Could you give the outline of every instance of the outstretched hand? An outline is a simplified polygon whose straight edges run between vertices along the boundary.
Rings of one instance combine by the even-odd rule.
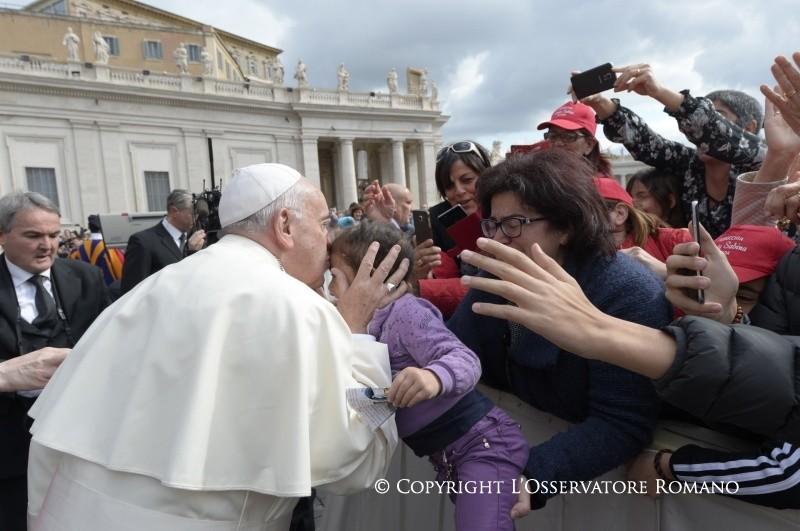
[[[770,102],[775,105],[785,121],[793,130],[796,134],[800,135],[800,93],[800,69],[800,52],[795,52],[792,56],[794,66],[784,56],[778,56],[770,69],[779,86],[773,89],[766,85],[761,85],[760,90]]]
[[[387,222],[392,219],[396,210],[396,203],[392,195],[387,186],[381,187],[379,181],[375,180],[365,189],[364,196],[364,211],[367,217],[372,221]]]
[[[535,243],[531,249],[531,257],[498,242],[480,237],[477,241],[478,247],[492,257],[465,250],[461,255],[462,260],[494,275],[499,279],[465,276],[461,280],[468,287],[498,295],[514,304],[475,303],[472,308],[475,313],[519,323],[567,351],[591,358],[592,354],[574,332],[576,326],[593,326],[603,319],[603,315],[586,297],[577,282]]]

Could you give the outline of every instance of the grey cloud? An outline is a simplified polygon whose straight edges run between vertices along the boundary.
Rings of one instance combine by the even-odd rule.
[[[769,65],[776,54],[794,51],[799,25],[792,17],[797,10],[792,0],[779,0],[769,3],[681,0],[655,3],[614,0],[569,3],[554,0],[438,1],[409,0],[404,2],[255,0],[280,17],[290,16],[295,25],[279,44],[284,50],[283,61],[290,70],[300,56],[306,62],[312,86],[335,87],[337,64],[344,62],[351,74],[351,89],[366,91],[385,86],[387,70],[397,67],[403,85],[405,66],[428,67],[430,78],[439,84],[441,98],[447,95],[447,83],[461,60],[487,50],[490,55],[481,71],[486,80],[470,97],[447,106],[452,116],[444,131],[447,138],[468,137],[488,138],[507,132],[530,130],[537,137],[534,121],[567,100],[565,91],[571,69],[585,69],[609,61],[617,65],[699,53],[695,66],[707,88],[741,87],[756,95],[759,83],[770,82]]]

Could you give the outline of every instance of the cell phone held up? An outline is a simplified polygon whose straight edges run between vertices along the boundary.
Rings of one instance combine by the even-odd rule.
[[[698,200],[691,201],[691,214],[692,234],[693,240],[699,243],[699,229],[698,206]],[[704,294],[704,290],[700,289],[695,290],[687,290],[692,298],[701,304],[704,304],[705,300]],[[678,271],[685,275],[691,275],[702,276],[701,271],[691,271],[683,269]]]
[[[616,79],[616,75],[613,71],[611,63],[607,63],[572,76],[571,81],[572,87],[575,97],[579,100],[584,98],[613,88]]]
[[[461,220],[467,217],[467,213],[461,205],[462,204],[457,204],[437,217],[445,228],[448,228],[456,223]]]
[[[428,240],[433,238],[429,212],[425,210],[412,210],[412,215],[414,226],[416,239],[416,243],[420,244]]]

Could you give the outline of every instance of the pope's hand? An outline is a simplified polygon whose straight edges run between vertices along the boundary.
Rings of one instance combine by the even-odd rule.
[[[379,246],[378,242],[373,242],[362,260],[353,282],[349,284],[344,273],[336,268],[331,269],[333,281],[336,285],[334,292],[339,294],[337,308],[349,326],[353,333],[366,333],[367,326],[372,317],[375,310],[392,302],[404,294],[408,288],[404,280],[410,263],[404,258],[392,276],[388,276],[400,253],[400,246],[395,245],[376,269],[374,265]]]

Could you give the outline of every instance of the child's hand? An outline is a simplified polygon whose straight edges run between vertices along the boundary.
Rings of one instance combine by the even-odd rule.
[[[395,377],[387,395],[391,404],[397,407],[411,407],[423,401],[436,397],[441,391],[441,383],[436,375],[431,371],[414,367],[408,367],[399,372]]]

